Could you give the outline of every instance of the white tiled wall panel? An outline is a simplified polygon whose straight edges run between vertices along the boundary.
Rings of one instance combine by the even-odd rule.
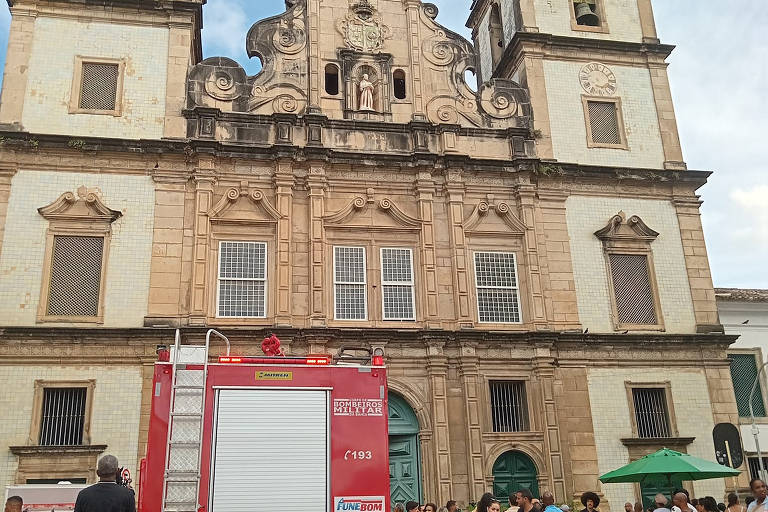
[[[625,385],[626,380],[635,383],[670,382],[676,424],[681,437],[695,437],[695,441],[687,449],[688,454],[715,462],[712,441],[712,431],[714,427],[706,378],[700,370],[682,370],[671,371],[661,368],[657,370],[646,368],[624,368],[620,369],[589,369],[588,384],[598,459],[598,469],[601,474],[614,470],[630,462],[627,448],[621,442],[621,438],[633,438],[629,399]],[[636,492],[634,484],[608,484],[601,487],[612,510],[622,510],[624,502],[634,501]],[[723,497],[725,489],[723,478],[696,482],[688,490],[700,497],[708,495]]]
[[[24,129],[30,132],[132,139],[158,139],[162,137],[165,111],[166,76],[168,53],[168,29],[77,21],[76,20],[41,17],[35,21],[35,32],[29,66],[29,75],[22,121]],[[72,87],[75,59],[77,55],[85,57],[117,58],[126,60],[123,91],[123,111],[121,116],[81,114],[69,114],[69,105]]]
[[[89,189],[98,189],[105,204],[112,209],[121,211],[124,215],[113,223],[106,278],[104,321],[105,327],[141,327],[147,310],[154,207],[154,187],[151,177],[21,170],[12,178],[10,198],[0,261],[0,325],[27,326],[35,324],[41,289],[42,272],[48,223],[38,212],[37,208],[48,205],[67,191],[75,192],[83,185]]]
[[[617,78],[617,96],[621,98],[623,115],[629,149],[587,148],[586,123],[581,95],[586,94],[579,81],[579,71],[589,62],[565,62],[544,60],[544,68],[554,156],[560,161],[580,164],[664,169],[664,154],[650,76],[648,69],[628,67],[609,66]]]
[[[593,332],[614,332],[611,317],[611,303],[607,269],[603,254],[602,243],[593,233],[604,227],[612,216],[623,210],[627,216],[637,215],[652,229],[660,233],[658,237],[651,245],[666,333],[691,334],[696,332],[695,318],[677,217],[674,207],[669,201],[602,197],[592,197],[572,195],[566,201],[568,230],[570,239],[579,316],[583,326]]]
[[[9,446],[26,445],[30,432],[35,380],[95,380],[91,427],[91,444],[107,444],[107,452],[116,456],[121,464],[129,468],[133,475],[137,475],[139,422],[140,418],[142,381],[141,366],[130,366],[79,366],[73,367],[35,366],[0,366],[0,380],[3,384],[4,391],[0,396],[0,408],[9,414],[3,414],[0,422],[0,468],[0,496],[4,496],[6,486],[13,483],[17,467],[17,457],[8,450]]]
[[[481,75],[478,84],[483,83],[491,78],[493,73],[493,66],[490,42],[489,27],[491,10],[489,9],[480,23],[478,30],[478,54],[480,59]]]
[[[637,0],[604,0],[607,24],[609,29],[609,33],[600,33],[571,30],[571,16],[572,2],[568,0],[535,0],[536,22],[540,32],[556,35],[565,36],[638,42],[642,42],[642,37]]]

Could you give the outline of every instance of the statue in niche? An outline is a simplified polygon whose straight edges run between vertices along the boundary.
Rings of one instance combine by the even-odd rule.
[[[358,111],[374,111],[374,90],[375,84],[369,80],[369,75],[364,73],[359,83],[360,94]]]

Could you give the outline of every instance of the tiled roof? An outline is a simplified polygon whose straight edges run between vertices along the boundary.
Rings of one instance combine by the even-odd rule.
[[[768,289],[750,289],[728,288],[716,288],[715,291],[716,298],[718,301],[739,302],[768,302]]]

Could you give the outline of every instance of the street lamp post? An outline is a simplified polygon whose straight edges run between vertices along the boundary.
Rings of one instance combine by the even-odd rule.
[[[755,419],[753,407],[753,398],[760,381],[760,376],[768,365],[768,362],[762,364],[753,383],[749,397],[749,403],[751,422],[751,429],[755,442],[758,460],[760,478],[765,481],[766,479],[765,467],[760,448],[758,436],[759,432]]]

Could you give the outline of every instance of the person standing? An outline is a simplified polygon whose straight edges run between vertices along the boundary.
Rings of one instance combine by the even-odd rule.
[[[755,499],[747,508],[747,512],[765,512],[768,507],[768,489],[764,481],[758,478],[750,480],[750,489]]]
[[[4,509],[4,512],[22,512],[23,506],[23,499],[19,496],[12,496],[7,499]]]
[[[541,501],[544,506],[544,512],[564,512],[554,504],[555,502],[553,494],[549,491],[545,491],[541,496]]]
[[[530,490],[526,488],[519,490],[516,494],[516,503],[519,508],[519,512],[531,512],[532,510],[536,512],[541,512],[540,508],[536,507],[533,496]]]
[[[599,506],[600,500],[599,496],[593,492],[584,492],[581,497],[581,502],[585,507],[581,512],[594,512],[598,510],[597,507]]]
[[[437,507],[435,504],[431,503],[428,503],[424,505],[424,512],[435,512],[437,511]]]
[[[449,500],[446,505],[445,507],[447,510],[447,512],[457,512],[458,508],[458,507],[455,500]]]
[[[739,499],[737,494],[733,493],[729,493],[727,497],[728,504],[725,512],[746,512],[746,508],[739,503]]]
[[[662,493],[658,493],[654,498],[655,508],[653,512],[671,512],[667,506],[669,501]]]
[[[135,501],[133,492],[127,488],[116,483],[119,465],[117,458],[112,455],[106,455],[97,461],[97,474],[100,478],[99,482],[80,491],[77,497],[74,512],[135,512]]]
[[[418,502],[413,501],[409,501],[405,504],[405,508],[406,512],[418,512],[419,506]]]
[[[495,500],[492,500],[488,508],[488,512],[500,512],[500,503],[499,501],[494,499]]]
[[[633,506],[631,502],[626,502],[624,505],[624,511],[627,512],[633,512]]]

